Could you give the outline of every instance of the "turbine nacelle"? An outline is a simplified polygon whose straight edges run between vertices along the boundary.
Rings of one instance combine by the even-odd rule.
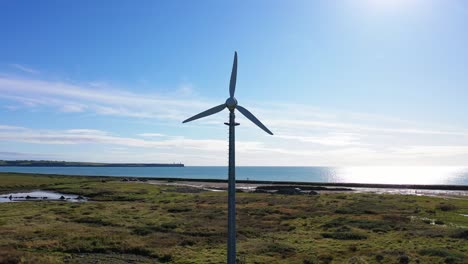
[[[230,97],[226,100],[225,104],[227,108],[231,111],[235,111],[234,110],[237,106],[238,102],[237,102],[236,98],[232,97]]]

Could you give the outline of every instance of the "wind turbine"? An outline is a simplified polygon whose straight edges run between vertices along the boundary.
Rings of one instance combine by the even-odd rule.
[[[264,125],[249,111],[245,108],[239,105],[235,97],[234,98],[237,75],[237,52],[235,52],[234,59],[229,88],[230,97],[224,103],[207,110],[183,121],[185,123],[218,113],[226,108],[230,111],[229,116],[229,123],[224,123],[229,126],[229,148],[228,191],[228,231],[227,264],[236,264],[236,223],[235,190],[235,126],[240,124],[235,122],[235,116],[234,111],[237,109],[247,118],[267,133],[273,136],[273,133]]]

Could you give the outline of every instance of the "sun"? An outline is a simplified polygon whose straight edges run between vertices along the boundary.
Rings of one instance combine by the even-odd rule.
[[[402,7],[410,2],[412,2],[412,0],[365,0],[370,3],[368,4],[371,5],[372,5],[378,8],[393,8]]]
[[[359,2],[363,2],[363,5],[367,8],[371,10],[378,11],[390,11],[405,10],[413,8],[415,8],[417,5],[422,4],[423,0],[356,0]]]
[[[379,20],[380,19],[396,18],[402,16],[409,18],[420,18],[432,14],[436,7],[436,2],[433,0],[345,0],[351,10],[357,14]]]

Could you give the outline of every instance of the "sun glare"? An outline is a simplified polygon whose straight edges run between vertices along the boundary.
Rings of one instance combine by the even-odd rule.
[[[424,2],[420,0],[357,0],[361,3],[363,7],[369,11],[378,12],[394,12],[403,11],[414,10],[423,5],[427,5],[429,1]]]
[[[338,171],[337,180],[339,182],[347,182],[391,184],[399,184],[403,183],[408,184],[452,184],[456,181],[456,177],[460,177],[467,168],[459,167],[439,167],[417,166],[412,167],[408,166],[398,167],[400,166],[372,167],[346,167]]]
[[[400,8],[408,5],[412,3],[410,2],[416,2],[413,0],[365,0],[368,4],[369,5],[376,8],[386,8],[384,9],[391,8]]]

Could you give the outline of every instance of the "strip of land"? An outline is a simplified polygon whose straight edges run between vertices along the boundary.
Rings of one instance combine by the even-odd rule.
[[[366,187],[370,184],[339,184],[317,183],[293,183],[287,184],[283,182],[266,182],[236,181],[236,190],[244,192],[255,192],[291,194],[311,194],[318,193],[341,192],[371,193],[380,194],[394,194],[407,195],[430,196],[434,196],[450,198],[464,198],[468,199],[468,186],[456,186],[456,189],[451,186],[410,185],[386,185],[382,184],[376,185],[372,184],[373,187]],[[211,181],[179,179],[178,180],[166,179],[159,179],[157,180],[145,178],[146,179],[133,178],[135,181],[142,180],[147,183],[161,185],[184,186],[197,188],[210,191],[227,191],[227,181]],[[122,180],[129,180],[127,177]]]
[[[468,186],[464,185],[409,185],[387,184],[349,183],[330,183],[308,182],[274,181],[242,180],[236,180],[236,190],[243,192],[259,192],[272,193],[277,192],[285,194],[306,194],[334,192],[353,192],[364,193],[387,194],[415,195],[422,196],[434,196],[439,197],[468,199]],[[227,180],[215,179],[195,179],[179,178],[157,177],[129,177],[107,176],[80,176],[45,174],[31,174],[29,175],[62,177],[79,177],[83,178],[96,177],[111,181],[116,180],[126,182],[145,182],[150,184],[178,186],[184,186],[196,188],[209,191],[227,191]],[[0,175],[4,174],[13,175],[28,175],[21,173],[0,173]]]
[[[443,190],[464,191],[468,191],[468,185],[435,185],[413,184],[383,184],[361,183],[344,183],[322,182],[310,182],[288,181],[274,181],[252,180],[236,180],[236,184],[240,185],[253,186],[278,185],[301,186],[315,186],[334,187],[357,188],[393,189],[403,189],[426,190]],[[218,186],[216,184],[227,184],[227,180],[219,179],[198,179],[192,178],[192,179],[172,177],[127,177],[127,179],[144,180],[150,180],[174,182],[188,182],[206,185]]]
[[[103,163],[81,162],[55,161],[38,160],[0,160],[0,166],[5,166],[28,167],[184,167],[184,164],[178,163]]]

